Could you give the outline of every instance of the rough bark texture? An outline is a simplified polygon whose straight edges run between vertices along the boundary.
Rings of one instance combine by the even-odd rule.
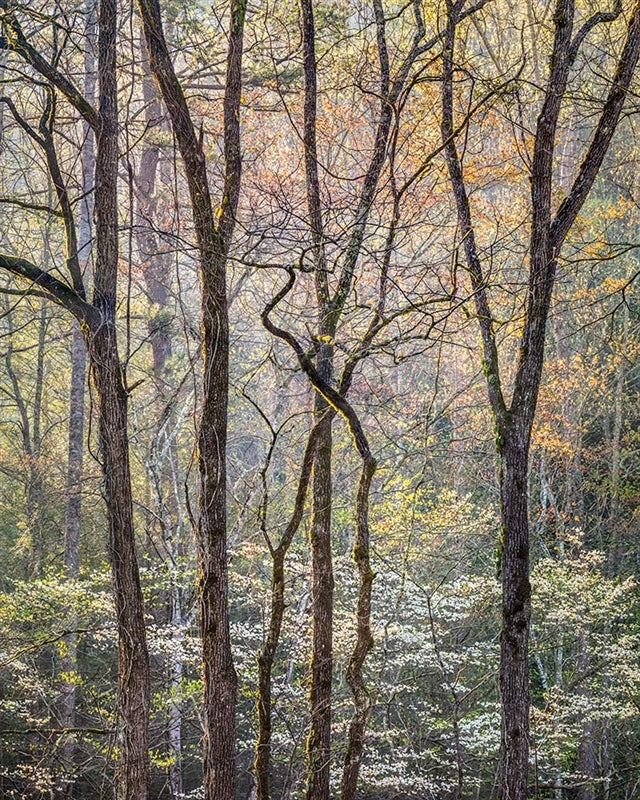
[[[119,646],[118,745],[121,751],[117,776],[117,796],[119,800],[148,800],[149,752],[148,729],[150,703],[149,668],[143,606],[135,549],[127,429],[127,394],[123,385],[115,337],[115,325],[105,321],[97,331],[92,331],[88,338],[92,377],[96,388],[100,446],[109,532],[109,554],[114,584]]]
[[[332,413],[323,396],[316,395],[314,410],[314,424],[318,426],[318,439],[312,477],[312,514],[310,539],[312,562],[312,604],[313,612],[310,699],[311,723],[307,744],[308,777],[307,800],[328,800],[331,750],[331,708],[333,653],[333,599],[334,585],[331,543],[332,495]],[[327,381],[326,366],[321,377]]]
[[[95,187],[96,253],[93,305],[100,312],[100,322],[87,336],[92,376],[97,392],[99,436],[109,531],[109,551],[114,587],[119,640],[118,743],[121,751],[117,777],[117,796],[123,800],[148,800],[149,750],[148,732],[150,701],[149,668],[144,612],[135,548],[127,424],[127,395],[119,359],[115,321],[118,260],[118,204],[117,195],[118,163],[118,127],[116,58],[117,2],[113,0],[101,0],[98,12],[98,76],[100,129],[97,137]]]
[[[529,719],[528,638],[531,614],[531,588],[529,578],[529,541],[527,485],[528,469],[528,435],[519,435],[512,431],[502,445],[500,473],[502,554],[501,568],[502,578],[502,627],[500,643],[500,666],[499,679],[502,713],[500,784],[505,798],[526,798],[527,794]]]

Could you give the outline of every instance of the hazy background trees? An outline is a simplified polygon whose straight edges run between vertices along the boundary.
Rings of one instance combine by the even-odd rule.
[[[166,798],[216,796],[217,769],[225,766],[228,797],[351,797],[356,773],[360,797],[491,797],[496,794],[500,743],[501,522],[495,424],[485,395],[492,368],[484,364],[475,303],[484,292],[492,302],[489,324],[507,398],[524,321],[532,230],[530,172],[556,28],[573,16],[573,43],[582,45],[570,67],[545,180],[552,180],[551,208],[566,202],[609,91],[632,8],[540,5],[314,2],[247,5],[241,74],[228,3],[208,8],[178,2],[118,7],[115,49],[119,130],[110,208],[117,208],[117,255],[111,309],[118,367],[110,375],[126,409],[131,465],[131,513],[149,653],[148,778],[128,772],[118,736],[132,655],[116,650],[125,633],[108,570],[109,506],[101,503],[99,423],[105,387],[94,382],[83,397],[83,352],[100,330],[84,319],[84,339],[64,305],[92,314],[81,292],[100,276],[94,165],[100,146],[95,117],[104,85],[97,85],[96,5],[0,3],[3,22],[0,188],[4,214],[0,455],[1,795],[8,798],[77,797],[148,796]],[[638,305],[636,295],[637,137],[633,95],[561,253],[548,310],[546,348],[521,500],[527,500],[532,614],[528,660],[520,678],[530,686],[528,776],[519,770],[520,790],[540,797],[627,798],[636,791],[640,747],[637,597]],[[206,682],[210,708],[203,714],[202,637],[225,649],[226,613],[238,699],[223,706],[220,682]],[[462,164],[483,274],[475,277],[462,252],[471,243],[449,182],[453,145]],[[213,399],[220,430],[207,467],[197,444],[206,398]],[[219,314],[228,313],[229,380],[219,356],[227,334],[222,316],[210,315],[206,348],[201,321],[213,277]],[[214,467],[215,535],[203,531],[210,501],[197,498]],[[160,14],[166,46],[149,62],[145,41],[156,34]],[[202,628],[201,606],[215,600],[220,610]],[[364,460],[373,482],[358,497]],[[215,749],[202,766],[202,737]],[[144,741],[145,721],[128,731]],[[198,586],[210,557],[209,586]]]

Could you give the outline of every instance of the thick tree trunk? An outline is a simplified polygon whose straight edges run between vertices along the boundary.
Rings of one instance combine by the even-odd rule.
[[[199,432],[200,497],[198,527],[198,543],[200,570],[199,583],[204,682],[204,716],[205,722],[204,745],[205,796],[209,800],[235,800],[235,709],[237,682],[232,656],[229,624],[226,525],[226,466],[225,461],[227,425],[228,347],[228,327],[224,275],[218,272],[217,291],[212,292],[211,275],[203,287],[204,369],[203,403]]]
[[[502,707],[502,719],[499,787],[502,800],[524,800],[527,796],[527,784],[529,741],[529,706],[528,641],[531,610],[531,590],[529,578],[529,544],[527,487],[528,467],[528,442],[517,436],[513,430],[502,444],[500,473],[502,554],[501,562],[502,580],[502,629],[500,643],[500,688]]]
[[[144,611],[135,548],[127,424],[127,394],[123,385],[116,343],[115,325],[104,322],[101,327],[89,337],[88,347],[96,392],[100,447],[109,530],[109,555],[113,579],[119,643],[118,730],[119,763],[116,788],[118,800],[147,800],[149,775],[148,726],[150,703],[149,670]]]

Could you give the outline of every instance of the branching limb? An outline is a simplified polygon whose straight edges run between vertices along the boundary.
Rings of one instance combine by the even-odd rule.
[[[96,110],[71,81],[67,78],[53,65],[46,61],[38,51],[30,44],[23,31],[8,0],[0,0],[0,19],[4,24],[7,35],[7,43],[10,49],[22,57],[37,72],[51,84],[60,90],[96,133],[100,132],[100,117]]]
[[[25,259],[4,254],[0,254],[0,269],[4,269],[19,277],[30,281],[33,286],[46,290],[51,300],[66,308],[82,323],[94,329],[100,322],[100,314],[97,309],[87,302],[70,287],[47,272],[42,270],[31,262]]]
[[[455,199],[463,246],[473,289],[477,315],[481,331],[489,397],[494,414],[499,425],[505,427],[508,421],[508,413],[501,385],[497,346],[492,324],[492,316],[489,304],[487,288],[476,243],[468,195],[461,162],[455,141],[455,132],[453,110],[453,76],[454,72],[453,59],[457,25],[459,21],[456,6],[449,1],[447,4],[448,16],[443,58],[443,79],[442,86],[443,100],[441,131],[446,159]]]

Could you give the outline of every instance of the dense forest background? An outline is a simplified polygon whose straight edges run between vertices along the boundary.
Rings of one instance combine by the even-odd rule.
[[[640,517],[640,368],[638,79],[634,79],[637,15],[627,2],[309,0],[217,3],[0,0],[0,304],[0,796],[4,798],[329,799],[409,800],[419,798],[630,800],[640,794]],[[518,491],[524,508],[531,619],[523,621],[526,713],[523,784],[510,790],[508,670],[510,550],[509,451],[521,384],[536,372],[521,366],[537,347],[541,383],[521,392],[531,422]],[[547,275],[535,277],[542,233],[560,229]],[[539,339],[527,339],[540,284],[548,295]]]

